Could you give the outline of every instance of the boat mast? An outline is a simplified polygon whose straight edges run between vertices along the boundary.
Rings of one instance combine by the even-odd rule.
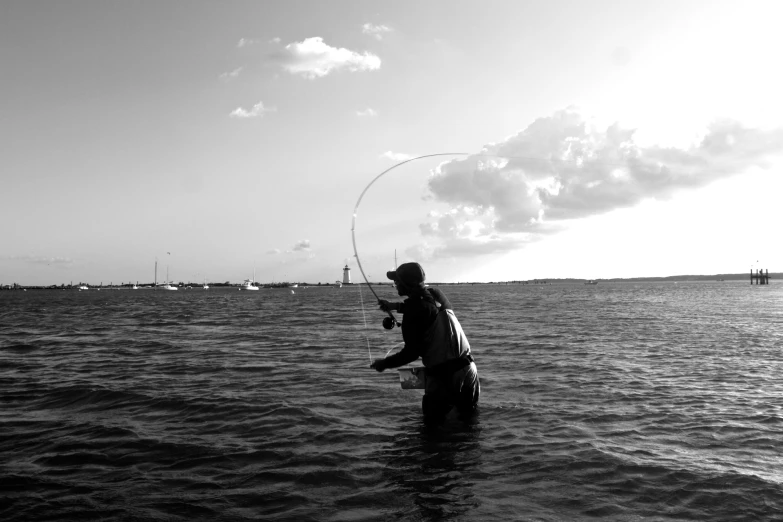
[[[156,257],[155,264],[155,268],[154,285],[154,289],[157,289],[157,259]]]

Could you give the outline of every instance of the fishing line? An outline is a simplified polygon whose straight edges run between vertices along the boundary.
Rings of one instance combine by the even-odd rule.
[[[373,362],[369,340],[369,336],[367,334],[368,329],[365,308],[363,300],[363,295],[362,284],[356,286],[358,286],[364,326],[364,334],[367,345],[368,351],[368,356],[372,364],[372,360]],[[404,344],[404,341],[393,344],[389,350],[385,353],[384,358],[388,356],[390,352],[399,346]]]
[[[364,324],[364,331],[365,339],[367,344],[368,352],[368,356],[372,364],[372,359],[370,347],[369,338],[367,334],[367,323],[364,305],[363,300],[363,294],[361,284],[358,286],[362,311],[363,318]]]
[[[404,344],[404,341],[403,341],[393,345],[386,353],[384,357],[388,357],[389,353],[397,347]]]

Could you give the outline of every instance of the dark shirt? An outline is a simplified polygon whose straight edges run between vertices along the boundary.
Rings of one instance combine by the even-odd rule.
[[[427,288],[424,294],[411,296],[403,302],[400,311],[404,316],[402,324],[402,334],[405,345],[401,351],[391,356],[385,358],[385,366],[390,369],[405,365],[418,359],[426,348],[424,341],[426,331],[433,323],[439,311],[452,308],[450,301],[441,291],[435,288]]]

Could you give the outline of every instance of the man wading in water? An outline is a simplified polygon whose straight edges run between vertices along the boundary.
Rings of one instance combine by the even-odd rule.
[[[425,368],[425,393],[421,404],[426,421],[441,421],[454,406],[462,416],[468,416],[476,410],[480,392],[480,385],[476,367],[470,352],[470,346],[447,297],[438,289],[424,287],[425,275],[423,268],[417,263],[403,263],[396,270],[387,272],[387,277],[394,281],[399,295],[408,297],[402,304],[379,299],[380,308],[384,311],[396,311],[403,314],[402,331],[404,346],[400,352],[385,358],[373,361],[371,367],[381,372],[388,368],[395,368],[409,363],[421,357]]]

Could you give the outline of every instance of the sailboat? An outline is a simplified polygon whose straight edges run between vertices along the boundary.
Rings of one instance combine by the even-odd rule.
[[[170,284],[169,277],[168,264],[167,266],[167,275],[165,284],[161,287],[165,290],[178,290],[178,288]]]
[[[209,287],[207,284],[206,278],[206,276],[204,279],[204,283],[202,288],[205,290],[210,288]]]
[[[254,267],[253,275],[253,279],[246,279],[240,287],[240,290],[254,290],[256,291],[260,289],[255,285],[255,269]]]

